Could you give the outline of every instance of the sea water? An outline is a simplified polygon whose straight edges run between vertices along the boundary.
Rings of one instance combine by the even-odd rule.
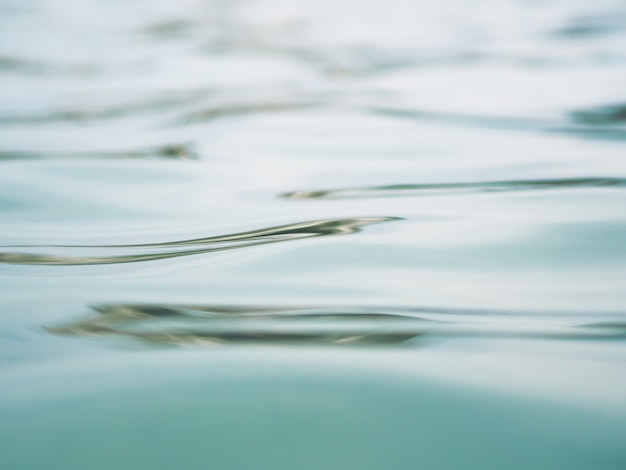
[[[623,1],[527,0],[364,0],[57,0],[0,0],[0,469],[475,469],[626,469],[626,5]]]

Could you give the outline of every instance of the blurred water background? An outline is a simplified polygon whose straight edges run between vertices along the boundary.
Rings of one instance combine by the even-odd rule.
[[[626,460],[626,4],[621,0],[364,0],[0,0],[0,467],[4,469],[509,469],[625,469]]]

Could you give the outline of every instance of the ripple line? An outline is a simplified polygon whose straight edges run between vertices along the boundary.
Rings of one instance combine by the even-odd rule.
[[[174,111],[194,103],[211,93],[206,90],[193,90],[180,95],[169,96],[165,93],[163,97],[158,97],[134,102],[95,106],[88,108],[46,110],[33,114],[9,113],[0,114],[0,125],[6,126],[15,125],[36,125],[63,122],[78,123],[114,119],[144,114],[152,114],[164,111]]]
[[[603,125],[622,124],[626,123],[626,103],[620,103],[618,104],[614,104],[573,111],[570,114],[573,119],[584,124],[595,125]]]
[[[227,117],[242,116],[263,113],[270,113],[290,111],[304,109],[321,106],[321,102],[305,102],[291,101],[287,102],[273,101],[268,102],[233,104],[212,106],[204,109],[188,113],[176,119],[175,124],[183,125],[201,122],[205,122],[219,119]]]
[[[0,150],[0,161],[21,160],[81,160],[85,159],[89,160],[108,159],[169,159],[184,160],[199,159],[191,143],[177,143],[151,148],[123,151],[108,151],[96,152],[92,151],[82,152],[48,152],[26,151],[12,151]]]
[[[448,113],[424,110],[377,106],[369,106],[367,107],[359,107],[362,111],[378,115],[401,119],[430,121],[456,125],[505,129],[520,131],[544,132],[566,134],[573,134],[585,137],[621,141],[626,140],[626,130],[623,126],[622,110],[617,106],[614,111],[606,111],[604,115],[599,111],[578,111],[570,112],[573,123],[524,117],[498,116],[458,113]]]
[[[218,236],[158,243],[123,245],[16,245],[0,247],[0,264],[45,265],[92,265],[126,263],[159,260],[249,247],[298,239],[326,236],[351,234],[359,232],[365,226],[383,222],[401,220],[396,217],[359,217],[361,218],[328,219],[292,224]],[[26,253],[19,251],[12,251],[17,248],[35,248],[48,253]],[[193,249],[173,250],[170,249],[197,247]]]
[[[56,326],[44,327],[45,331],[54,335],[93,337],[124,337],[142,341],[152,345],[203,346],[255,343],[306,345],[342,345],[373,344],[390,345],[403,343],[422,336],[439,337],[479,336],[576,339],[626,339],[626,324],[613,321],[581,323],[580,315],[559,313],[551,315],[535,312],[470,311],[461,309],[378,307],[350,307],[206,305],[202,306],[122,304],[92,306],[92,314],[86,318]],[[518,322],[523,316],[532,317],[532,326]],[[485,316],[499,319],[491,323],[485,322]]]
[[[321,190],[296,191],[283,193],[278,196],[289,199],[343,199],[393,197],[422,196],[479,193],[548,190],[579,188],[598,188],[603,187],[622,188],[626,187],[626,179],[606,177],[598,178],[590,177],[588,178],[574,178],[519,180],[491,181],[487,182],[443,183],[403,184]]]

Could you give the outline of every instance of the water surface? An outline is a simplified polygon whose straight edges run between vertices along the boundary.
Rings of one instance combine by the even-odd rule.
[[[250,469],[626,469],[626,347],[626,7],[621,0],[477,1],[339,0],[30,1],[0,0],[0,467],[8,469],[215,468]]]

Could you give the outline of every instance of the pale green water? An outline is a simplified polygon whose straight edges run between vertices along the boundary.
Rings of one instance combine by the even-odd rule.
[[[37,1],[0,0],[0,469],[473,469],[626,469],[626,5],[621,1],[505,1],[327,0]]]

